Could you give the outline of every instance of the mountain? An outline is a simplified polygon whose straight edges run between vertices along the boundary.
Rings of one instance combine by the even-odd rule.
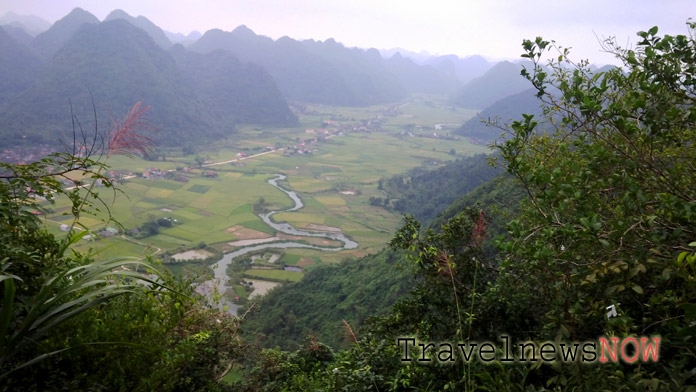
[[[172,42],[168,38],[163,30],[157,26],[144,16],[133,17],[121,10],[113,10],[103,21],[109,21],[117,19],[122,19],[143,30],[150,35],[150,36],[158,45],[164,49],[168,49],[172,46]]]
[[[422,66],[432,66],[441,73],[446,75],[450,75],[454,74],[459,80],[459,84],[465,84],[489,70],[493,65],[481,56],[477,55],[461,58],[454,54],[442,55],[432,55],[426,51],[422,51],[418,53],[400,48],[391,48],[393,49],[379,50],[383,58],[389,59],[396,55],[412,60],[416,64]]]
[[[384,62],[389,70],[409,92],[426,93],[441,93],[452,94],[463,86],[453,71],[446,70],[443,72],[432,66],[428,65],[418,65],[411,59],[403,56],[398,52]]]
[[[527,79],[520,75],[523,65],[528,64],[527,68],[531,68],[531,63],[514,63],[505,61],[498,63],[481,76],[472,80],[467,84],[457,93],[453,99],[454,103],[462,107],[483,109],[508,96],[516,94],[528,89],[530,87],[530,83]]]
[[[180,33],[175,33],[164,31],[164,33],[169,40],[170,41],[175,44],[179,43],[185,46],[189,45],[193,43],[201,37],[203,37],[201,33],[197,31],[191,31],[188,35],[184,35]]]
[[[245,26],[240,26],[230,33],[215,29],[207,32],[188,48],[201,53],[209,53],[217,49],[224,49],[232,52],[242,61],[255,63],[264,67],[271,75],[287,99],[306,102],[342,105],[366,105],[394,101],[405,97],[407,92],[394,76],[385,68],[383,60],[376,50],[369,51],[347,48],[331,39],[324,42],[311,40],[299,41],[287,37],[283,37],[275,41],[267,37],[257,35]]]
[[[17,41],[7,32],[5,27],[0,27],[0,54],[0,75],[4,75],[0,80],[0,106],[14,96],[27,89],[36,77],[43,65],[42,61],[25,45]]]
[[[153,41],[147,33],[123,20],[114,20],[97,24],[84,24],[52,59],[30,88],[13,99],[1,114],[3,141],[48,142],[55,143],[57,139],[71,140],[70,101],[75,113],[88,131],[92,129],[92,98],[95,103],[100,124],[108,124],[109,116],[122,117],[138,100],[152,107],[148,114],[149,122],[159,130],[152,135],[160,144],[176,145],[221,137],[234,130],[234,126],[227,126],[224,133],[208,104],[193,91],[179,71],[173,58]]]
[[[4,31],[16,41],[28,47],[30,46],[34,38],[22,27],[17,23],[13,23],[9,24],[0,26]]]
[[[224,123],[249,123],[285,126],[297,124],[298,119],[290,110],[287,102],[279,90],[271,76],[260,66],[254,64],[241,62],[238,58],[228,51],[218,50],[204,55],[186,50],[182,45],[175,45],[170,51],[184,75],[200,96],[210,102],[211,108],[219,119]]]
[[[442,72],[455,74],[461,83],[465,84],[482,75],[494,65],[489,63],[486,59],[478,55],[461,58],[455,55],[445,55],[443,56],[431,57],[425,61],[424,65],[431,65]]]
[[[492,126],[488,126],[482,121],[490,119],[492,121],[498,120],[501,125],[522,119],[522,114],[531,114],[537,117],[541,115],[540,101],[536,96],[536,89],[530,88],[522,92],[506,97],[494,103],[483,110],[476,116],[470,119],[454,132],[455,133],[477,141],[484,144],[490,143],[500,137],[502,130]]]
[[[395,47],[395,48],[379,50],[380,54],[386,59],[393,57],[397,53],[404,57],[413,60],[417,64],[421,65],[425,64],[433,57],[438,57],[433,55],[426,51],[416,52],[411,51],[403,48]]]
[[[51,23],[39,17],[32,15],[19,15],[12,12],[8,12],[0,18],[0,25],[10,25],[24,29],[29,35],[35,36],[40,33],[47,30],[51,27]]]
[[[50,59],[62,47],[67,43],[83,24],[97,24],[101,22],[92,14],[80,8],[75,8],[67,15],[55,23],[46,31],[36,36],[33,42],[33,46],[43,59]]]

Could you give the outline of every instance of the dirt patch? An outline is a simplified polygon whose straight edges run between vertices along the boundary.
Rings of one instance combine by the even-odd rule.
[[[237,225],[224,229],[225,232],[232,234],[238,238],[239,240],[258,239],[271,237],[271,235],[267,233]]]
[[[269,238],[252,239],[229,242],[226,244],[233,247],[238,247],[258,244],[275,241],[282,239],[278,237],[271,237]]]
[[[318,237],[298,236],[290,235],[282,233],[278,233],[278,237],[284,240],[295,241],[305,241],[313,245],[323,246],[330,247],[339,247],[343,244],[339,241],[336,241]]]
[[[305,229],[313,231],[330,232],[336,233],[340,233],[342,229],[335,227],[333,227],[325,225],[310,223],[305,226]]]
[[[253,284],[254,289],[248,298],[251,299],[265,294],[272,289],[281,283],[261,280],[250,279],[246,279],[246,281],[254,283]]]
[[[302,267],[310,266],[314,264],[314,259],[309,257],[303,257],[297,262],[297,266]]]
[[[305,237],[299,236],[291,235],[284,233],[279,233],[278,236],[280,238],[285,239],[283,240],[297,241],[305,239]]]
[[[188,251],[182,252],[175,254],[171,256],[174,260],[178,261],[185,260],[203,260],[214,255],[208,251],[202,250],[190,250]]]
[[[328,247],[339,247],[343,244],[339,241],[329,240],[324,238],[310,237],[306,237],[302,238],[304,239],[309,243],[313,245],[323,246]]]
[[[209,280],[202,283],[195,288],[195,291],[200,294],[206,297],[211,297],[212,293],[213,293],[215,288],[215,284],[213,280]]]

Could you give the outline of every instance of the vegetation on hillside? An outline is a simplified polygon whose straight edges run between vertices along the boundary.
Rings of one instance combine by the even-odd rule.
[[[447,162],[443,166],[433,169],[426,167],[415,168],[405,174],[388,177],[379,180],[378,188],[386,193],[385,197],[374,197],[370,202],[375,205],[382,205],[404,214],[412,214],[419,222],[428,222],[453,202],[482,184],[489,181],[500,174],[500,170],[489,165],[488,157],[483,154]]]
[[[481,143],[489,144],[500,138],[504,133],[505,126],[513,121],[520,118],[522,114],[528,114],[536,116],[540,116],[542,112],[539,99],[535,95],[537,91],[531,88],[522,92],[502,98],[478,113],[478,115],[469,120],[453,132]],[[490,126],[493,123],[499,126]]]
[[[249,123],[263,125],[288,126],[297,125],[297,118],[288,107],[288,103],[278,89],[273,79],[262,67],[255,64],[241,62],[231,52],[220,50],[205,55],[186,50],[180,45],[176,45],[169,53],[173,56],[186,79],[197,93],[210,104],[215,117],[223,124]]]
[[[273,290],[253,305],[253,311],[246,316],[243,328],[246,336],[261,347],[268,348],[279,347],[286,350],[293,350],[300,347],[305,337],[310,336],[334,348],[348,348],[350,341],[345,332],[343,324],[344,320],[356,329],[365,324],[367,318],[384,314],[397,299],[410,290],[413,284],[408,267],[401,264],[401,254],[385,250],[377,254],[368,256],[355,260],[348,260],[336,265],[321,266],[307,272],[302,280]]]
[[[355,341],[352,349],[335,353],[311,339],[294,353],[264,350],[242,384],[250,390],[494,390],[502,391],[581,390],[693,390],[696,365],[694,349],[696,311],[696,157],[693,142],[696,138],[696,62],[696,24],[689,23],[690,36],[658,36],[656,27],[641,33],[636,50],[622,49],[611,40],[605,43],[625,67],[592,74],[586,62],[572,63],[562,47],[546,68],[540,67],[541,57],[554,46],[541,38],[524,42],[525,56],[536,64],[526,75],[546,104],[543,119],[560,115],[551,133],[536,133],[537,120],[531,114],[512,124],[510,138],[498,146],[504,166],[527,194],[517,216],[507,226],[508,238],[498,242],[499,255],[488,258],[481,247],[488,234],[487,211],[466,209],[443,225],[440,232],[423,234],[417,221],[411,219],[395,236],[391,247],[406,250],[417,270],[418,286],[392,308],[390,314],[373,322],[361,332],[349,330]],[[584,350],[574,361],[556,349],[539,353],[543,343],[572,345],[576,341]],[[477,344],[472,360],[464,360],[457,347],[447,350],[442,341],[472,349]],[[515,346],[509,363],[503,348],[505,339]],[[546,94],[550,85],[561,90],[559,96]],[[531,344],[523,354],[518,348],[519,342]],[[652,341],[653,355],[642,345]],[[536,361],[529,360],[534,347]],[[618,344],[613,355],[611,342]]]

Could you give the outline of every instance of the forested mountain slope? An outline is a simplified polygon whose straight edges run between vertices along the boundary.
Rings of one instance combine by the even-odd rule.
[[[483,109],[504,98],[521,92],[530,88],[529,83],[520,73],[525,65],[528,69],[532,63],[527,62],[517,63],[512,63],[507,61],[503,61],[496,64],[485,73],[479,77],[472,80],[456,93],[452,101],[457,105],[468,108]]]
[[[170,51],[185,78],[198,94],[209,103],[214,114],[223,124],[250,123],[265,125],[288,126],[297,124],[297,118],[290,110],[287,102],[271,77],[261,66],[255,64],[242,62],[230,52],[221,50],[205,54],[188,51],[180,45],[176,45]]]
[[[406,91],[393,76],[387,73],[378,52],[372,53],[357,49],[349,49],[331,39],[324,42],[311,41],[298,41],[285,36],[275,41],[267,37],[257,35],[245,26],[239,26],[232,33],[216,29],[208,31],[197,41],[189,47],[193,51],[208,53],[218,49],[227,49],[243,61],[252,62],[263,66],[272,76],[287,99],[306,102],[345,105],[365,105],[396,100],[406,96]]]
[[[8,33],[4,27],[0,27],[0,55],[0,72],[3,76],[0,80],[0,108],[12,97],[25,90],[29,87],[43,66],[43,62],[36,56],[34,52],[25,45],[17,41]]]
[[[47,30],[36,36],[31,44],[44,60],[50,60],[73,36],[81,27],[84,24],[97,24],[101,22],[92,14],[80,8],[75,8],[69,14],[57,21]]]
[[[418,221],[426,223],[430,221],[453,202],[482,184],[491,180],[500,174],[500,170],[489,165],[487,155],[483,154],[448,162],[436,169],[431,169],[427,167],[416,168],[403,175],[398,175],[380,180],[379,187],[388,195],[381,200],[381,204],[398,212],[413,215]],[[380,204],[379,200],[374,200],[375,204]]]
[[[522,118],[522,114],[529,114],[539,117],[542,113],[540,100],[536,96],[536,91],[533,89],[528,89],[519,93],[500,99],[484,109],[453,132],[484,144],[489,144],[500,137],[507,125]],[[490,120],[491,126],[487,125]]]
[[[139,101],[152,107],[149,116],[150,123],[156,125],[158,131],[151,135],[157,142],[164,144],[179,144],[184,141],[220,137],[234,130],[230,128],[223,129],[208,106],[193,90],[184,79],[171,56],[157,45],[145,32],[123,20],[116,20],[97,24],[84,24],[45,67],[30,88],[11,100],[2,114],[3,143],[39,142],[54,143],[59,139],[72,140],[72,124],[70,116],[70,102],[75,113],[89,132],[92,126],[92,99],[96,106],[98,117],[104,119],[119,115]]]

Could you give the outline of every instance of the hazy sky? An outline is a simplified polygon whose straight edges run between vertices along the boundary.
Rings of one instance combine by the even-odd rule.
[[[492,58],[518,58],[521,51],[522,38],[533,38],[540,35],[572,49],[574,59],[587,58],[596,63],[609,63],[609,57],[601,52],[597,38],[613,36],[622,44],[635,42],[635,32],[659,25],[661,33],[686,34],[685,22],[690,17],[696,17],[696,0],[573,0],[489,0],[485,1],[459,0],[218,0],[0,0],[0,15],[10,11],[20,14],[35,14],[53,23],[75,7],[80,7],[103,19],[111,10],[119,8],[134,16],[144,15],[166,31],[187,33],[193,30],[203,32],[214,27],[229,31],[244,23],[258,34],[278,38],[284,35],[299,39],[311,38],[321,40],[333,38],[347,46],[374,47],[381,49],[400,47],[415,51],[427,50],[432,53],[466,55],[479,54]]]

